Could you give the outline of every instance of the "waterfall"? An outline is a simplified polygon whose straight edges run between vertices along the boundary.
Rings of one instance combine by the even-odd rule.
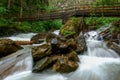
[[[87,52],[84,53],[84,55],[78,55],[80,60],[78,69],[76,71],[66,74],[62,74],[55,72],[53,72],[50,70],[49,69],[42,72],[38,74],[36,73],[32,73],[30,69],[30,67],[28,70],[20,72],[14,73],[14,74],[7,77],[3,80],[120,80],[120,60],[119,56],[115,52],[108,48],[107,48],[105,43],[102,39],[98,39],[101,37],[95,32],[93,31],[88,33],[89,35],[86,34],[86,40],[88,48]],[[25,61],[29,63],[24,63],[28,65],[25,66],[28,67],[30,66],[32,62],[29,62],[31,58]],[[19,65],[19,61],[17,65],[16,63],[16,66]],[[29,56],[30,58],[30,55]]]

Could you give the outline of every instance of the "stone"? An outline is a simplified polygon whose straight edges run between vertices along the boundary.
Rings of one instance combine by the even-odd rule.
[[[44,45],[34,47],[33,49],[32,47],[32,56],[34,61],[37,61],[43,58],[44,57],[48,56],[53,53],[52,52],[51,48],[52,50],[51,45],[46,44],[42,44]]]
[[[33,68],[32,72],[36,72],[34,73],[40,72],[46,68],[49,64],[50,62],[49,63],[49,59],[50,58],[46,57],[42,59],[37,62],[36,63]]]
[[[64,56],[68,57],[68,58],[70,61],[79,62],[79,58],[76,52],[74,51],[72,51],[68,53]]]
[[[37,34],[31,38],[31,42],[35,44],[38,44],[44,41],[45,41],[46,35],[47,37],[47,32],[43,32],[38,34]]]
[[[77,43],[77,47],[76,51],[78,54],[83,52],[87,50],[86,42],[84,36],[82,32],[81,32],[77,38],[76,39]]]
[[[45,57],[35,63],[33,68],[32,72],[37,73],[42,71],[53,66],[53,65],[57,60],[57,59],[61,57],[57,55],[54,55],[50,57]]]
[[[20,49],[22,49],[22,47],[18,45],[13,41],[9,39],[0,39],[0,57],[4,57],[19,50]]]
[[[72,51],[69,53],[64,55],[62,54],[52,55],[48,57],[45,57],[41,59],[38,61],[35,62],[37,63],[34,63],[33,71],[31,72],[38,73],[45,70],[45,69],[52,68],[53,68],[53,71],[61,72],[62,71],[58,69],[56,70],[57,65],[60,67],[62,67],[62,64],[58,65],[58,61],[59,63],[63,58],[63,61],[65,57],[65,61],[67,58],[68,61],[64,64],[66,64],[64,68],[62,69],[65,69],[64,71],[66,72],[69,72],[73,71],[77,68],[78,64],[77,61],[78,63],[79,59],[76,52]],[[66,70],[67,67],[68,68],[70,69],[67,69],[67,71]]]
[[[57,60],[57,61],[53,66],[53,71],[59,72],[62,73],[68,73],[74,71],[78,68],[78,63],[73,61],[70,61],[67,57],[63,56],[61,58]]]
[[[63,27],[60,28],[60,35],[67,37],[73,37],[76,33],[78,36],[80,31],[84,31],[84,27],[86,30],[87,26],[85,22],[83,17],[79,17],[81,18],[73,18],[68,20]]]
[[[75,39],[71,38],[67,40],[66,43],[68,46],[70,48],[74,50],[78,49],[77,48],[77,43]]]
[[[51,43],[51,40],[54,38],[58,38],[58,36],[56,34],[52,33],[48,33],[46,37],[46,41],[47,43]]]

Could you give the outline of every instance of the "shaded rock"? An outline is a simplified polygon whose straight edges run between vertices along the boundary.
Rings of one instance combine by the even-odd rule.
[[[66,42],[66,43],[68,46],[70,48],[74,50],[77,49],[77,41],[76,43],[75,39],[71,38],[72,39],[68,39]]]
[[[67,57],[63,56],[61,58],[57,60],[57,61],[53,66],[53,71],[54,71],[62,73],[66,73],[74,71],[78,68],[78,63],[73,61],[70,61]]]
[[[33,72],[37,73],[42,71],[48,68],[51,68],[55,62],[56,62],[59,57],[60,59],[60,56],[54,55],[50,57],[46,57],[36,62],[35,66],[34,64]]]
[[[46,42],[49,43],[51,43],[51,40],[54,38],[58,38],[58,36],[57,35],[53,33],[48,33],[50,34],[47,34],[46,38]]]
[[[70,51],[68,44],[67,45],[66,40],[62,40],[59,38],[54,38],[51,40],[52,52],[55,54],[63,53],[62,54],[69,52],[67,51]]]
[[[68,57],[68,60],[76,62],[79,62],[79,58],[76,52],[74,51],[72,51],[68,53],[67,52],[66,57]]]
[[[49,59],[50,58],[46,57],[37,62],[33,68],[32,72],[37,72],[35,73],[40,72],[43,70],[48,67],[49,63],[50,65]]]
[[[55,34],[50,32],[51,33],[48,33],[46,37],[46,41],[48,44],[52,42],[52,39],[56,39],[55,38],[59,41],[66,41],[66,38],[62,36],[58,35]]]
[[[107,47],[113,50],[117,53],[118,53],[119,56],[120,54],[120,48],[117,44],[112,42],[108,42],[107,45]]]
[[[71,68],[71,69],[68,69],[67,72],[70,72],[75,70],[76,67],[77,69],[78,64],[76,63],[80,60],[79,59],[76,53],[76,52],[73,51],[65,55],[57,54],[59,55],[53,55],[49,57],[45,57],[38,61],[34,64],[33,72],[37,73],[42,71],[48,68],[49,68],[53,67],[53,70],[59,72],[60,72],[60,70],[56,70],[56,68],[55,68],[57,65],[55,63],[60,62],[63,58],[67,58],[68,61],[64,64],[67,64],[64,66],[66,67],[62,69],[66,69],[68,65],[69,68]],[[75,66],[72,67],[71,64]],[[60,65],[57,66],[62,67],[61,65]],[[64,70],[65,72],[67,71],[65,70]]]
[[[12,53],[18,51],[16,50],[22,49],[22,47],[18,45],[13,41],[9,39],[0,39],[0,57],[3,57],[8,55]]]
[[[43,42],[45,39],[47,35],[47,32],[44,32],[40,33],[32,37],[31,40],[32,43],[37,43],[35,44]]]
[[[87,50],[86,42],[84,36],[82,32],[81,32],[77,38],[76,39],[77,43],[77,47],[76,51],[77,53],[81,53]]]
[[[51,46],[47,44],[43,44],[43,45],[32,48],[32,56],[35,62],[36,61],[37,61],[44,57],[48,56],[48,55],[52,54],[51,50],[52,52],[51,47]]]

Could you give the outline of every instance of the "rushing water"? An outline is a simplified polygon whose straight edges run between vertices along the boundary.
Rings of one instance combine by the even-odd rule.
[[[17,40],[20,41],[31,41],[29,40],[33,37],[32,36],[36,35],[36,33],[21,33],[21,34],[10,36],[12,37],[4,37],[6,38],[17,41]]]
[[[53,72],[50,70],[45,70],[45,71],[38,74],[34,73],[31,72],[31,68],[32,62],[31,55],[30,55],[24,59],[28,59],[27,58],[29,59],[24,61],[27,61],[25,62],[27,69],[26,68],[24,72],[24,70],[19,72],[19,71],[14,73],[13,75],[10,75],[3,80],[120,80],[120,61],[119,57],[115,52],[110,49],[107,48],[105,43],[104,41],[100,41],[96,40],[98,39],[97,37],[93,39],[92,37],[96,35],[96,32],[91,32],[89,36],[86,40],[88,48],[87,52],[84,53],[84,55],[79,55],[80,62],[79,63],[79,67],[76,71],[66,74],[62,74],[54,72]],[[18,62],[15,66],[20,65],[20,62]],[[94,35],[92,34],[95,33]]]

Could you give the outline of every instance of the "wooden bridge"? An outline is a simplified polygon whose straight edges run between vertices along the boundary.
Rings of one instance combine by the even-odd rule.
[[[79,6],[72,6],[74,7],[67,8],[60,10],[55,10],[48,12],[40,12],[40,10],[37,14],[36,16],[36,14],[28,15],[25,16],[24,14],[22,17],[23,18],[15,18],[15,20],[22,21],[26,20],[30,21],[35,20],[47,20],[62,19],[66,19],[73,16],[77,17],[82,16],[87,17],[92,16],[96,16],[100,17],[102,16],[119,17],[120,15],[120,3],[115,3],[112,5],[113,4],[109,5],[101,5],[97,6],[93,5],[92,6],[88,4]]]

